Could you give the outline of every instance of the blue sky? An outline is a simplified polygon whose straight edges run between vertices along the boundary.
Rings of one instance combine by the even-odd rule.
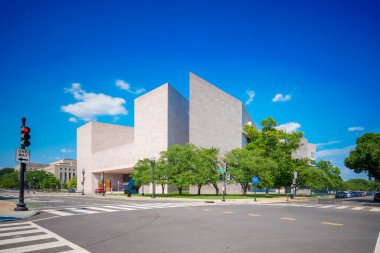
[[[19,146],[21,117],[27,117],[27,125],[31,127],[31,162],[48,163],[58,158],[76,158],[76,128],[91,120],[133,126],[133,99],[167,81],[188,98],[188,76],[191,71],[246,103],[250,94],[253,99],[246,107],[257,123],[271,115],[280,124],[286,124],[303,132],[310,142],[318,144],[318,159],[330,160],[341,169],[344,179],[366,176],[355,174],[344,167],[343,159],[354,146],[356,138],[366,132],[379,132],[380,115],[378,111],[380,85],[380,1],[148,1],[14,1],[1,2],[0,25],[0,96],[1,102],[0,167],[15,165],[14,152]]]

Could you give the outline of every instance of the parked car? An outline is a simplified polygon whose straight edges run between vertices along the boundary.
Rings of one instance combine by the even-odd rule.
[[[380,192],[376,192],[374,195],[374,202],[380,202]]]
[[[106,193],[106,191],[105,190],[101,188],[98,188],[95,190],[95,194],[99,194]]]
[[[68,192],[71,193],[76,193],[78,191],[76,189],[72,188],[73,189],[69,189]]]
[[[347,198],[347,196],[346,192],[342,191],[338,191],[335,196],[336,199],[345,198]]]
[[[352,198],[353,197],[352,192],[345,192],[347,197],[348,198]]]

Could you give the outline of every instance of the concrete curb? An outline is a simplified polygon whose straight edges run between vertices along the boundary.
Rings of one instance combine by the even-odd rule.
[[[39,211],[32,210],[30,211],[22,211],[6,213],[0,213],[0,221],[11,221],[25,219],[33,216],[39,213],[37,212]]]

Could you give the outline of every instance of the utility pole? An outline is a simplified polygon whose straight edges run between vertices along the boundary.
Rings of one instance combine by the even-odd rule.
[[[19,201],[14,209],[14,211],[27,211],[28,209],[25,204],[24,201],[24,192],[25,178],[26,164],[25,162],[21,162],[20,167],[19,181],[20,185],[19,197]],[[22,118],[21,135],[21,144],[20,148],[23,152],[30,144],[29,140],[30,138],[30,128],[26,127],[25,122],[26,124],[26,118],[24,117]],[[24,159],[19,159],[20,162]]]
[[[226,164],[225,167],[223,174],[223,189],[222,202],[225,202],[226,188],[226,177],[228,166],[227,162]]]
[[[155,157],[151,158],[152,174],[152,198],[153,198],[157,197],[155,195],[155,177],[154,172],[155,162],[155,158],[153,158]]]
[[[104,170],[103,173],[103,180],[102,181],[103,185],[103,189],[102,196],[105,196],[105,183]]]

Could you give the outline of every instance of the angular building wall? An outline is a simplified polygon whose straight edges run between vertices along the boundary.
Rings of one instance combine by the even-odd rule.
[[[129,127],[95,122],[91,122],[77,129],[78,182],[82,182],[83,178],[81,172],[84,167],[86,169],[85,192],[91,194],[101,180],[102,172],[113,182],[112,184],[117,186],[116,182],[122,179],[121,175],[132,172],[134,166],[139,159],[155,157],[158,158],[160,152],[167,149],[171,144],[186,144],[189,138],[188,127],[189,120],[188,111],[188,101],[172,87],[168,84],[165,84],[144,95],[135,100],[135,128]],[[151,191],[151,189],[146,189],[145,193]]]
[[[190,118],[189,137],[190,143],[203,147],[219,147],[221,155],[235,148],[241,148],[246,142],[242,129],[247,122],[252,120],[241,101],[235,98],[204,80],[190,72]]]

